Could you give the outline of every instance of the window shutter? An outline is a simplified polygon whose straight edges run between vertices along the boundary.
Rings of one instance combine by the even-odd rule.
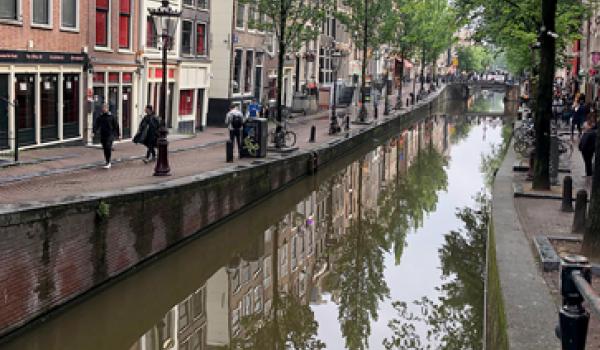
[[[106,46],[107,44],[107,12],[97,11],[96,14],[96,45],[99,46]]]
[[[197,24],[197,29],[196,38],[197,42],[196,51],[198,55],[204,55],[206,54],[205,49],[205,25],[203,24]]]
[[[122,48],[129,48],[130,28],[130,17],[127,15],[121,15],[119,18],[119,47]]]

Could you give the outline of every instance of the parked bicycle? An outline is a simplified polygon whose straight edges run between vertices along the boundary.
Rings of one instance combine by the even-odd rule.
[[[284,147],[291,147],[295,146],[297,137],[296,133],[290,130],[288,127],[287,119],[284,119],[280,124],[277,120],[273,119],[274,124],[275,123],[276,127],[272,129],[269,133],[269,138],[271,142],[277,145],[281,145]],[[279,135],[277,135],[277,126],[281,126],[281,131]]]
[[[518,127],[514,131],[514,142],[513,147],[516,153],[520,154],[524,158],[528,158],[531,153],[535,148],[536,137],[534,121],[531,119],[525,121]],[[573,146],[569,140],[558,138],[558,147],[559,155],[569,158],[572,156]],[[554,122],[551,127],[552,129],[552,133],[555,133],[557,127]]]

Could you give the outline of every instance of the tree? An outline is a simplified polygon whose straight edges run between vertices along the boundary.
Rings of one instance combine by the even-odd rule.
[[[405,61],[413,57],[415,53],[415,48],[418,37],[416,34],[417,27],[415,23],[415,18],[413,8],[415,0],[394,0],[394,6],[392,12],[396,15],[392,17],[396,19],[394,22],[395,30],[392,31],[391,42],[393,52],[402,59],[399,75],[400,77],[400,82],[397,94],[397,107],[402,107],[402,93]]]
[[[473,46],[465,46],[457,48],[457,55],[459,66],[460,71],[472,72],[481,73],[485,71],[487,67],[491,64],[492,60],[491,54],[489,52],[486,48],[480,45]]]
[[[586,256],[594,262],[600,262],[600,170],[595,170],[593,174],[592,183],[592,188],[586,229],[582,246],[582,254]],[[595,164],[600,164],[600,128],[596,136]],[[599,169],[597,165],[595,169]]]
[[[304,0],[239,0],[239,4],[247,4],[255,8],[259,13],[267,16],[269,20],[265,22],[259,21],[251,21],[252,27],[274,34],[278,42],[277,98],[277,115],[276,144],[278,148],[284,146],[281,125],[282,117],[282,93],[283,71],[286,54],[298,51],[304,43],[317,37],[320,32],[320,28],[326,17],[333,9],[333,1],[329,0],[310,1]]]
[[[366,105],[366,83],[368,59],[368,53],[369,49],[378,49],[380,45],[389,41],[391,33],[389,23],[394,20],[391,15],[391,0],[341,0],[341,3],[350,11],[337,11],[336,16],[346,28],[346,29],[352,36],[354,42],[358,48],[362,50],[361,85],[361,101],[362,105],[359,115],[360,121],[365,121],[367,116]]]

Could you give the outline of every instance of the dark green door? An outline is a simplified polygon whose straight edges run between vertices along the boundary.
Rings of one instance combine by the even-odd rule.
[[[35,75],[31,74],[17,74],[15,77],[15,93],[16,101],[15,112],[17,120],[17,129],[19,142],[19,146],[32,145],[36,143],[35,103]]]
[[[40,100],[41,122],[41,138],[42,142],[49,142],[58,140],[58,74],[42,74],[40,82]]]
[[[132,86],[123,86],[122,91],[122,135],[123,139],[131,138],[132,109]]]
[[[9,74],[0,74],[0,149],[9,149],[8,120],[9,105],[8,102],[8,84]]]
[[[80,136],[79,128],[80,116],[80,74],[65,74],[63,81],[63,138],[67,139],[70,138],[75,138]]]

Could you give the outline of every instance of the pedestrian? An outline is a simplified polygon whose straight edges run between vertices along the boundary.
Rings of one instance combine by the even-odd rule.
[[[137,133],[133,139],[134,143],[140,143],[146,146],[147,149],[146,156],[143,160],[144,163],[147,163],[156,159],[156,147],[158,138],[159,122],[158,117],[154,113],[152,104],[145,107],[145,115],[140,124]]]
[[[114,139],[120,137],[120,132],[117,119],[110,112],[108,104],[103,104],[102,109],[102,114],[98,117],[93,131],[95,135],[99,134],[102,147],[104,152],[105,162],[104,169],[111,169],[111,164],[112,148]]]
[[[585,104],[585,94],[580,94],[576,100],[573,116],[571,124],[571,138],[573,138],[575,126],[577,127],[580,137],[582,134],[582,125],[586,117],[588,112],[588,108]]]
[[[590,116],[586,122],[584,126],[584,130],[581,136],[579,144],[579,149],[582,154],[584,160],[586,176],[592,176],[593,172],[593,159],[595,151],[595,147],[597,130],[597,125],[594,117],[590,112]]]
[[[229,112],[226,115],[225,122],[228,127],[230,135],[230,141],[235,144],[237,144],[238,152],[241,158],[241,144],[242,132],[243,126],[246,120],[243,114],[239,109],[239,106],[235,104],[231,104]]]
[[[261,112],[262,107],[261,106],[257,101],[255,98],[253,98],[247,109],[247,118],[257,118]]]

